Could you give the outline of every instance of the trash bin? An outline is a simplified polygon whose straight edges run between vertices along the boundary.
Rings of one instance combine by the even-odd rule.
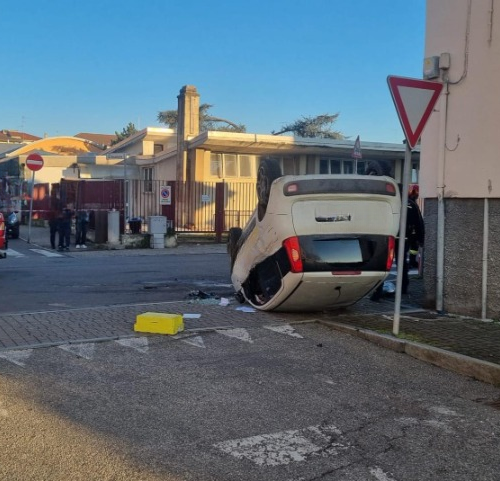
[[[129,221],[129,226],[132,234],[139,234],[141,231],[141,226],[142,222],[140,218],[131,218]]]

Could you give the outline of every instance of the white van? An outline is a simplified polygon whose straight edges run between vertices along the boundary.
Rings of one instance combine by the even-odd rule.
[[[395,239],[398,232],[401,207],[400,193],[394,179],[385,176],[327,175],[279,176],[277,168],[264,162],[259,169],[257,184],[259,204],[244,229],[234,228],[229,231],[228,251],[231,256],[231,277],[238,299],[262,310],[299,311],[313,311],[340,308],[357,302],[385,280],[393,262],[395,251]]]

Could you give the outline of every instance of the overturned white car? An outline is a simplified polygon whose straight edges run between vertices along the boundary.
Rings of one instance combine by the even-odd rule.
[[[266,158],[260,164],[257,182],[258,205],[245,228],[231,228],[229,232],[228,251],[231,257],[231,277],[238,299],[262,310],[297,311],[314,311],[338,308],[354,304],[385,280],[393,262],[396,236],[399,228],[401,202],[398,187],[393,178],[383,176],[321,175],[280,176],[279,164]]]

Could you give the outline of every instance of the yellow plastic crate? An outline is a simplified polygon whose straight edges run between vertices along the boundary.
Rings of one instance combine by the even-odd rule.
[[[136,316],[136,322],[134,326],[134,331],[140,332],[166,334],[170,334],[172,335],[184,330],[183,316],[179,314],[160,313],[152,312],[146,312]]]

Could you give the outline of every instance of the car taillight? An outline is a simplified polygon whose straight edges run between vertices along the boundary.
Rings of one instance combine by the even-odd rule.
[[[283,245],[285,249],[289,259],[291,266],[291,272],[295,273],[299,273],[303,272],[303,265],[301,255],[300,247],[298,237],[292,237],[283,241]]]
[[[394,260],[395,254],[395,238],[389,235],[388,240],[388,247],[387,254],[386,267],[386,271],[390,271],[391,268]]]
[[[386,191],[387,192],[391,194],[395,194],[396,190],[394,184],[390,183],[386,183],[385,187]]]

